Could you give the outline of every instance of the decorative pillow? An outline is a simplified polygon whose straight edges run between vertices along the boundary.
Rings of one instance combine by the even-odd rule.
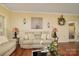
[[[0,36],[0,44],[2,44],[6,42],[8,42],[7,38],[3,36]]]
[[[25,39],[29,39],[29,38],[27,33],[24,37]]]
[[[45,40],[46,40],[46,34],[42,34],[41,38]]]
[[[29,33],[28,37],[29,35],[29,41],[31,39],[35,39],[34,34],[30,33]]]
[[[39,39],[37,40],[41,39],[41,34],[43,33],[39,32],[34,32],[34,35],[35,39]]]
[[[47,37],[47,39],[51,39],[51,34],[48,34]]]

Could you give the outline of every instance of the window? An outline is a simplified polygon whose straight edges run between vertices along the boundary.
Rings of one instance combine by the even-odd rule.
[[[1,16],[0,14],[0,36],[3,36],[4,34],[4,16]]]

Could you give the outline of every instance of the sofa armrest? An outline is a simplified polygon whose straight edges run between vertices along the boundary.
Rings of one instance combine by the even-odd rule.
[[[27,39],[24,38],[20,38],[19,40],[19,44],[22,44],[23,41]]]

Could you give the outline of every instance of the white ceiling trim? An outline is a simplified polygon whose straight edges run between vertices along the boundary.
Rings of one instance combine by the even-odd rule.
[[[79,16],[79,14],[69,13],[63,13],[59,12],[61,13],[57,12],[40,12],[28,11],[13,11],[11,12],[18,13],[32,13],[43,14],[53,14],[62,15],[60,14],[67,15],[74,15]]]
[[[72,13],[68,13],[56,12],[44,12],[32,11],[21,11],[13,10],[9,8],[5,5],[4,4],[0,4],[1,6],[12,12],[17,13],[34,13],[47,14],[58,14],[58,15],[62,14],[67,15],[75,15],[79,16],[79,14]]]

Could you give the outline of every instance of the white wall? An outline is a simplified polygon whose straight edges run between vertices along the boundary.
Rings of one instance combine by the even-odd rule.
[[[66,24],[63,26],[59,26],[57,20],[57,18],[61,15],[59,14],[51,14],[53,13],[49,14],[43,13],[44,14],[40,13],[17,13],[13,12],[13,13],[5,8],[2,8],[4,7],[0,5],[0,15],[1,15],[5,16],[5,20],[6,24],[5,23],[6,29],[5,27],[6,35],[9,37],[13,36],[12,35],[12,30],[14,27],[18,27],[21,33],[22,32],[25,31],[23,32],[28,31],[37,31],[35,30],[30,29],[31,27],[31,17],[43,17],[43,23],[44,21],[43,25],[43,29],[41,30],[37,30],[40,31],[51,31],[55,26],[58,30],[57,34],[59,38],[59,42],[68,42],[69,41],[68,36],[68,32],[69,34],[68,29],[68,22],[71,21],[75,21],[77,23],[76,30],[76,36],[79,35],[79,16],[78,15],[74,15],[64,14],[64,18],[66,19]],[[27,23],[25,26],[23,23],[23,19],[26,18],[27,19]],[[50,22],[51,27],[49,30],[47,27],[47,23]],[[79,41],[79,37],[75,39],[77,40],[75,41]]]
[[[58,21],[57,23],[58,19],[58,16],[59,18],[60,14],[47,14],[33,13],[13,13],[10,21],[9,20],[10,24],[10,28],[8,29],[10,29],[10,33],[12,33],[12,29],[15,27],[18,27],[20,31],[21,34],[21,32],[34,31],[52,31],[52,30],[54,27],[58,29],[58,30],[57,34],[59,38],[59,42],[68,42],[69,41],[68,36],[68,32],[69,34],[68,29],[68,22],[73,21],[77,22],[77,24],[79,24],[79,19],[78,21],[79,17],[79,16],[75,15],[77,16],[73,15],[64,15],[64,17],[66,20],[66,24],[63,26],[58,25]],[[31,29],[31,17],[43,17],[43,29],[41,30],[35,30]],[[27,23],[25,24],[23,24],[23,19],[26,18]],[[50,29],[47,28],[47,23],[50,22]],[[77,33],[78,29],[78,27],[76,31]],[[78,38],[77,40],[79,41]],[[79,27],[78,25],[77,26]]]

